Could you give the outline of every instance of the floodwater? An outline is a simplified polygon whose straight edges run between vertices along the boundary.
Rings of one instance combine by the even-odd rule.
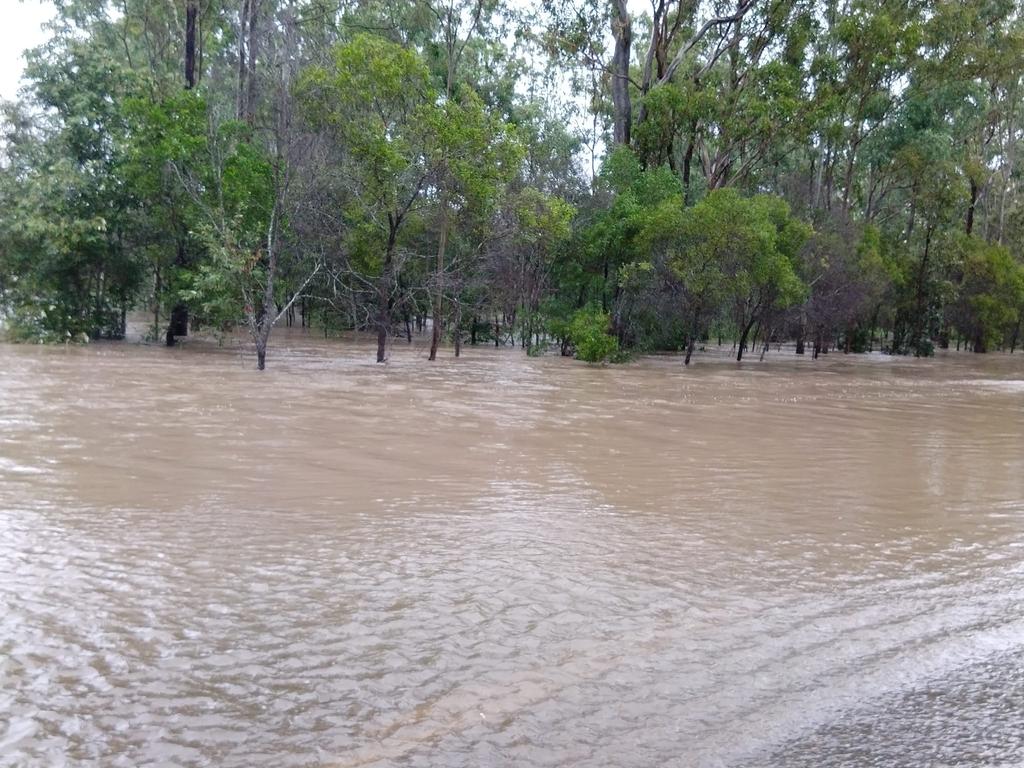
[[[701,359],[686,371],[675,357],[604,368],[485,347],[429,365],[421,348],[396,347],[392,363],[376,367],[370,345],[329,343],[278,332],[264,375],[236,351],[193,343],[177,350],[112,343],[69,349],[0,346],[0,766],[468,766],[786,766],[1018,766],[1024,764],[1024,357],[955,355],[924,361],[830,354],[816,362],[773,352],[765,363]]]

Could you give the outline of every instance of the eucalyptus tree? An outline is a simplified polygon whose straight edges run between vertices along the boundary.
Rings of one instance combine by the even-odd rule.
[[[1012,0],[711,0],[654,0],[643,14],[616,0],[550,0],[532,10],[491,0],[375,0],[350,4],[317,0],[59,0],[51,40],[31,54],[25,103],[7,107],[5,155],[0,173],[0,289],[6,312],[32,319],[22,329],[49,338],[120,333],[124,311],[151,299],[155,330],[172,341],[188,324],[247,325],[261,361],[274,322],[295,296],[327,327],[373,328],[381,361],[398,320],[433,318],[432,358],[447,326],[458,352],[469,319],[499,319],[493,338],[565,339],[571,318],[595,304],[622,348],[689,348],[709,330],[735,331],[740,357],[751,338],[790,333],[858,350],[881,328],[895,352],[926,354],[956,333],[981,351],[1013,337],[1022,317],[1013,285],[1024,239],[1021,142],[1024,138],[1024,20]],[[818,232],[797,249],[812,223]]]
[[[426,209],[437,200],[443,176],[446,195],[458,194],[457,204],[450,195],[443,204],[470,207],[486,199],[502,167],[497,156],[510,144],[501,125],[486,114],[480,101],[469,91],[459,100],[439,100],[424,62],[413,50],[371,35],[360,34],[336,49],[331,64],[307,69],[300,84],[308,116],[336,145],[336,159],[343,165],[345,182],[350,192],[343,215],[349,257],[374,284],[375,314],[373,323],[378,335],[377,362],[384,362],[400,285],[399,274],[410,251],[406,249],[412,229],[421,225]]]

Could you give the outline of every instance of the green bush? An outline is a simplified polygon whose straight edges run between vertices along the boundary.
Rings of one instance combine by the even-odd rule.
[[[62,306],[34,301],[24,303],[12,308],[3,320],[3,335],[5,340],[17,343],[88,343],[89,337],[82,319],[69,312]]]
[[[569,336],[575,348],[577,358],[589,362],[601,362],[610,358],[618,352],[618,340],[609,334],[610,316],[595,307],[587,307],[577,311],[573,316],[568,328]]]

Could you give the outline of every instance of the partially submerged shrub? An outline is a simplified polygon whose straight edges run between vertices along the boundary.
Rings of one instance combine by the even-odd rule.
[[[575,348],[577,358],[589,362],[602,362],[609,359],[618,352],[618,340],[609,333],[610,325],[610,316],[595,307],[587,307],[577,311],[573,316],[568,328],[569,336]]]

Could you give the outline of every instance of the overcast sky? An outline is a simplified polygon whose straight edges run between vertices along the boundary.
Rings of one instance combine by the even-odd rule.
[[[54,9],[48,0],[0,0],[5,9],[0,24],[0,98],[11,99],[15,97],[24,65],[22,54],[24,50],[40,44],[47,38],[40,26],[54,16]]]

